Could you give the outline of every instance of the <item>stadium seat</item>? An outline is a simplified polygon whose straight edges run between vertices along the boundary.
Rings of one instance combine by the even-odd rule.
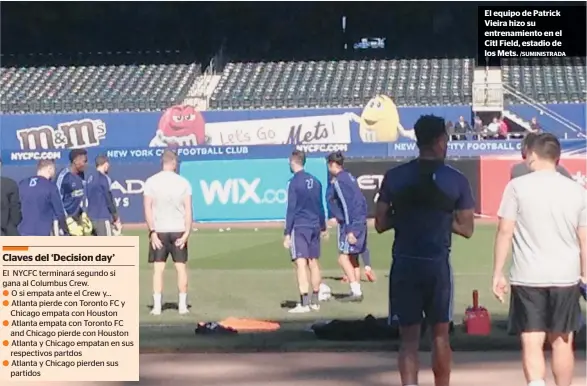
[[[558,57],[556,58],[516,59],[504,60],[502,64],[502,80],[525,95],[541,103],[549,104],[560,103],[578,103],[585,102],[586,73],[584,57]],[[506,102],[511,103],[522,103],[513,96],[506,94]]]
[[[471,104],[472,96],[472,79],[474,68],[474,59],[405,59],[403,60],[317,61],[283,62],[230,63],[226,66],[219,82],[210,99],[209,108],[214,109],[279,108],[337,107],[355,107],[362,106],[375,95],[384,94],[392,96],[398,105],[464,105]]]
[[[183,100],[195,79],[202,71],[199,64],[172,64],[146,65],[117,65],[107,66],[103,65],[44,67],[18,67],[0,68],[0,92],[4,98],[1,107],[3,113],[53,113],[87,111],[156,111],[164,109]]]

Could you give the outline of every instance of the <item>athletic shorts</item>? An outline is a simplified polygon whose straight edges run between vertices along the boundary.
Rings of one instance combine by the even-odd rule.
[[[337,241],[340,254],[352,255],[356,255],[360,254],[364,252],[367,246],[367,238],[368,230],[366,224],[359,226],[353,226],[353,233],[358,242],[352,245],[348,243],[347,238],[348,231],[345,225],[341,224],[338,228],[338,234]]]
[[[157,233],[158,236],[162,244],[162,248],[154,250],[149,239],[149,255],[148,260],[150,263],[159,262],[166,262],[169,255],[170,255],[174,263],[186,263],[188,259],[188,246],[187,244],[181,249],[174,244],[182,236],[183,232],[173,232],[171,233]]]
[[[291,259],[294,260],[300,258],[308,258],[315,259],[319,258],[321,249],[320,238],[321,231],[317,228],[303,227],[298,227],[293,229],[291,236],[291,245],[290,249]]]
[[[109,220],[91,220],[93,228],[92,235],[97,236],[113,236],[112,229],[112,222]]]
[[[389,286],[390,320],[395,320],[402,326],[421,324],[425,318],[428,324],[433,325],[443,323],[448,323],[452,320],[453,306],[453,285],[452,270],[448,260],[434,260],[410,258],[394,259],[389,277],[390,282]]]
[[[515,285],[511,285],[511,292],[509,322],[510,333],[535,332],[567,333],[579,330],[581,326],[580,291],[579,284],[565,287],[534,287]]]

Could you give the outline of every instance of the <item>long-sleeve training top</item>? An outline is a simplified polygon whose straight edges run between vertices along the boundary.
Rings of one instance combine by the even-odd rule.
[[[34,176],[22,180],[19,184],[19,189],[22,205],[22,220],[18,227],[20,235],[25,236],[47,236],[51,235],[52,230],[57,233],[53,226],[55,218],[57,219],[61,229],[67,229],[65,222],[66,215],[62,203],[56,184],[48,179],[40,176]]]
[[[99,171],[97,171],[88,177],[86,186],[88,203],[87,208],[87,214],[91,220],[111,220],[116,221],[117,217],[117,210],[111,190],[111,180],[109,176]]]
[[[331,211],[338,220],[339,215],[342,219],[341,225],[344,225],[350,233],[354,228],[361,228],[366,224],[367,218],[367,202],[357,183],[356,179],[344,169],[333,178],[332,186],[334,191],[333,199],[330,200],[332,206]]]
[[[322,186],[318,179],[312,175],[302,170],[303,171],[296,172],[290,180],[288,190],[288,200],[284,235],[290,235],[293,229],[297,227],[306,227],[319,228],[324,231],[326,227],[325,212],[322,197]]]

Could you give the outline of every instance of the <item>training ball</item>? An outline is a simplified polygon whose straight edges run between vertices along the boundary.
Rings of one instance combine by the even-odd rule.
[[[231,231],[231,230],[230,226],[229,228],[226,228],[226,231]]]
[[[254,231],[257,232],[258,230],[258,228],[254,228]]]
[[[224,232],[224,229],[220,228],[219,231],[220,232]]]
[[[331,299],[332,295],[331,288],[327,285],[323,283],[321,283],[319,288],[319,292],[318,297],[319,301],[327,301]]]

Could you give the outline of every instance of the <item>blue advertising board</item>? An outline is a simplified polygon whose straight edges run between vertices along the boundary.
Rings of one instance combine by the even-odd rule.
[[[143,200],[143,194],[144,184],[147,178],[160,171],[160,162],[146,163],[114,165],[109,172],[112,182],[111,187],[115,203],[118,208],[120,216],[123,222],[132,223],[140,223],[144,222]],[[12,178],[16,181],[26,178],[35,174],[35,166],[19,166],[7,165],[2,167],[2,175]]]
[[[288,158],[292,150],[297,149],[306,152],[309,158],[322,158],[334,151],[342,151],[347,158],[409,158],[417,156],[418,152],[416,144],[412,142],[399,142],[395,143],[361,143],[318,145],[286,145],[230,146],[180,147],[176,149],[181,162],[260,159]],[[447,157],[452,158],[476,157],[487,156],[510,156],[519,154],[521,147],[521,140],[487,140],[483,141],[449,141]],[[164,149],[140,148],[114,149],[110,148],[95,147],[88,149],[88,156],[91,162],[98,154],[106,154],[114,165],[134,163],[158,163]],[[68,157],[68,151],[13,151],[5,149],[1,152],[3,165],[34,165],[41,159],[54,159],[58,162],[65,162]],[[564,156],[584,156],[587,151],[587,145],[584,139],[561,140],[562,152]]]
[[[287,159],[251,159],[253,160],[207,162],[203,161],[193,161],[181,163],[180,174],[189,181],[193,189],[192,194],[194,220],[202,222],[265,221],[281,220],[285,218],[287,203],[287,191],[288,181],[292,177]],[[324,196],[326,185],[326,163],[324,159],[308,159],[305,167],[308,172],[316,176],[322,183]]]

